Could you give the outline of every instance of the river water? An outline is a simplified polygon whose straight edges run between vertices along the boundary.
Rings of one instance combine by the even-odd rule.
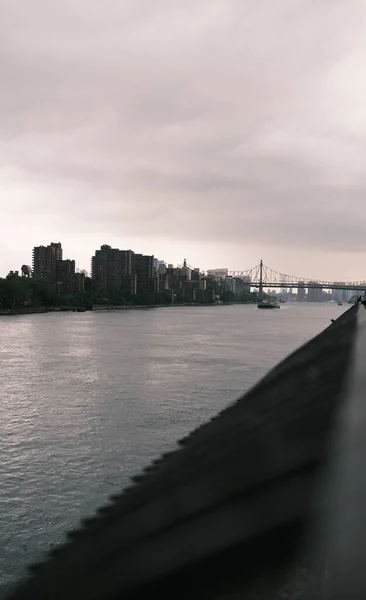
[[[51,545],[62,541],[64,532],[77,525],[79,518],[91,513],[134,474],[162,452],[174,447],[175,441],[228,405],[255,383],[282,358],[323,329],[345,309],[332,304],[286,304],[280,310],[260,311],[254,306],[181,307],[110,312],[69,313],[0,317],[0,573],[0,590],[24,573],[26,565],[40,558]]]

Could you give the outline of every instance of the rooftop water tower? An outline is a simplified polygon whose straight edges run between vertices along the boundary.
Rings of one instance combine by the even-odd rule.
[[[22,275],[22,277],[27,277],[29,278],[32,274],[32,270],[30,266],[28,265],[22,265],[21,269]]]

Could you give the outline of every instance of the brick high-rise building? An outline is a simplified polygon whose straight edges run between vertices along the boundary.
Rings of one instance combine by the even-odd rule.
[[[122,293],[126,296],[132,294],[136,294],[137,286],[137,279],[136,274],[134,270],[134,252],[131,250],[121,250],[122,262]]]
[[[134,254],[133,261],[133,268],[136,275],[137,283],[137,292],[156,292],[156,284],[154,264],[154,256],[138,254]]]
[[[51,243],[50,245],[44,246],[34,247],[33,252],[33,277],[43,280],[50,284],[55,286],[57,281],[57,262],[62,260],[62,248],[61,243]]]
[[[95,289],[99,291],[107,293],[114,290],[120,290],[124,293],[136,293],[136,278],[134,272],[134,253],[130,250],[122,250],[113,248],[108,245],[104,245],[97,251],[92,259],[92,277]]]
[[[80,272],[76,272],[74,276],[73,292],[77,293],[84,293],[85,289],[85,282],[86,278],[84,270]]]
[[[58,294],[72,294],[76,289],[75,274],[76,276],[75,267],[75,260],[59,260],[56,265],[57,279],[56,283],[57,289]]]

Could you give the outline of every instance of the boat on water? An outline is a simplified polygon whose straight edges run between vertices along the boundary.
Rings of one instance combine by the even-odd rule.
[[[260,302],[259,302],[257,306],[258,308],[263,309],[271,309],[280,308],[280,304],[275,300],[264,300]]]

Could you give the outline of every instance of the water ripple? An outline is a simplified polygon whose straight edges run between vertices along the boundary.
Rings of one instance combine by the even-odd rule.
[[[129,476],[161,452],[173,447],[176,440],[234,400],[282,357],[323,328],[340,313],[337,306],[291,306],[263,314],[254,307],[237,306],[204,308],[179,308],[111,313],[68,313],[0,318],[0,380],[1,398],[0,449],[2,459],[0,463],[0,581],[3,586],[24,573],[25,565],[39,558],[49,545],[62,540],[65,531],[75,525],[80,517],[91,512],[120,486],[126,484]]]

